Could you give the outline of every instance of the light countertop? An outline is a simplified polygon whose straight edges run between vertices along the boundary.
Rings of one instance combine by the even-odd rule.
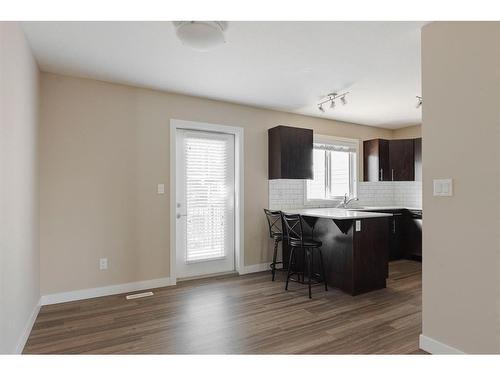
[[[357,210],[346,209],[338,208],[311,208],[309,209],[292,209],[282,210],[286,214],[298,214],[306,216],[331,219],[340,220],[350,220],[363,219],[385,217],[390,217],[394,215],[387,213],[382,213],[368,212]]]
[[[359,207],[353,206],[354,207],[349,207],[346,209],[351,210],[359,211],[368,210],[404,210],[402,209],[411,210],[422,210],[422,208],[420,207],[397,206],[363,206]]]

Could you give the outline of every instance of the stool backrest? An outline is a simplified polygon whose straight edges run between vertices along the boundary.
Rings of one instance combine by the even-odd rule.
[[[303,241],[303,233],[302,220],[301,215],[295,214],[283,214],[283,222],[284,220],[287,236],[289,241],[294,240]]]
[[[273,211],[266,209],[264,209],[266,216],[269,228],[269,233],[271,238],[276,235],[282,235],[283,233],[282,222],[282,212],[280,211]]]

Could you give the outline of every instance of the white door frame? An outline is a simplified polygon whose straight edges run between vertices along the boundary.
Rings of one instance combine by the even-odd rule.
[[[235,247],[235,266],[236,272],[243,273],[244,267],[244,132],[243,128],[214,124],[174,119],[170,119],[170,124],[170,280],[174,286],[177,280],[176,275],[176,195],[176,129],[183,129],[225,133],[234,135],[235,157],[235,225],[234,229]]]

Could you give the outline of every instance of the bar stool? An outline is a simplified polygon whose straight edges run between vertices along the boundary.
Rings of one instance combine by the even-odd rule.
[[[274,240],[273,262],[269,265],[272,271],[272,281],[275,281],[276,264],[283,264],[283,262],[277,262],[277,256],[278,246],[280,242],[282,242],[284,237],[282,227],[282,215],[281,211],[272,211],[264,208],[269,228],[270,238]]]
[[[295,281],[300,282],[300,275],[302,275],[302,283],[305,283],[305,277],[307,274],[308,280],[309,298],[312,298],[311,289],[311,280],[313,277],[317,279],[319,284],[323,280],[326,292],[328,290],[326,278],[324,269],[321,249],[322,243],[311,238],[305,238],[303,232],[302,219],[301,215],[293,214],[283,214],[283,221],[285,225],[289,245],[291,249],[289,259],[289,263],[286,282],[285,290],[288,290],[289,277],[296,273],[298,280]],[[295,250],[298,248],[303,249],[306,261],[303,265],[303,269],[292,271],[294,265],[296,265],[296,259]],[[320,266],[320,274],[313,274],[313,253],[314,249],[318,251]]]

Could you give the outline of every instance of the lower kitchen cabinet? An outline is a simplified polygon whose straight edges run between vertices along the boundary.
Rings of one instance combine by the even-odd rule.
[[[405,216],[405,222],[403,228],[401,239],[401,247],[403,250],[403,257],[407,259],[421,260],[422,256],[422,211],[418,210],[408,210]]]
[[[422,254],[422,210],[415,210],[399,209],[397,210],[368,210],[372,212],[377,212],[390,213],[394,216],[390,220],[389,252],[389,260],[391,261],[401,259],[406,259],[421,260]]]

